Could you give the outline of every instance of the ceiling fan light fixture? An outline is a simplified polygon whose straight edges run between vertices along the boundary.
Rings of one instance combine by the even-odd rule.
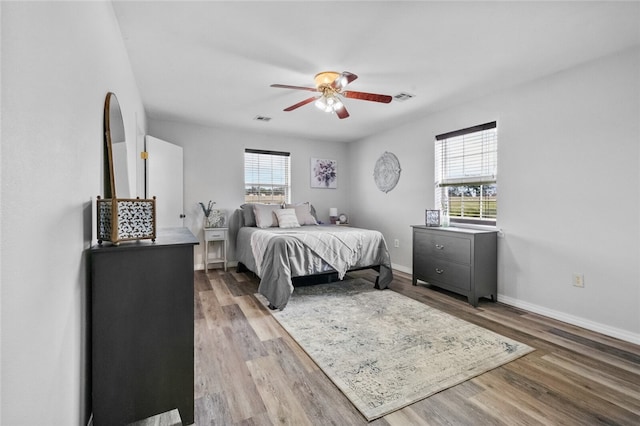
[[[329,85],[335,81],[341,74],[337,72],[333,71],[326,71],[316,74],[315,79],[316,87],[319,88],[325,85]]]
[[[392,101],[392,96],[355,91],[345,91],[344,88],[359,77],[351,72],[345,71],[341,73],[333,71],[324,71],[315,75],[314,79],[316,86],[315,88],[304,86],[296,86],[281,84],[272,84],[271,87],[300,90],[315,92],[319,92],[321,94],[310,97],[286,108],[282,111],[289,112],[313,102],[317,108],[325,112],[333,113],[340,119],[348,118],[350,115],[340,99],[345,98],[384,103],[388,103]]]
[[[324,97],[321,97],[317,99],[314,104],[317,108],[323,111],[327,111],[328,106]]]
[[[315,106],[321,110],[327,112],[334,112],[344,107],[344,106],[340,99],[336,96],[327,96],[323,95],[315,101]]]

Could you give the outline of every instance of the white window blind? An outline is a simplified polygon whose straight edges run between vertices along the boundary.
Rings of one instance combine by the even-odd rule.
[[[447,186],[469,184],[496,183],[497,170],[497,142],[496,121],[482,125],[436,136],[436,185],[441,186]]]
[[[497,209],[497,129],[496,121],[436,136],[435,147],[435,166],[436,206],[446,212],[452,221],[469,222],[495,224]]]
[[[250,149],[245,149],[245,202],[277,203],[290,202],[290,154],[286,152],[270,151]]]

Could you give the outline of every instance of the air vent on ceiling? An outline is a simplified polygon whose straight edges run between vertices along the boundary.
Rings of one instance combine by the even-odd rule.
[[[401,92],[395,95],[394,94],[394,99],[398,101],[405,101],[410,99],[416,96],[405,92]]]
[[[271,117],[263,116],[259,115],[254,117],[254,120],[260,121],[267,122],[271,120]]]

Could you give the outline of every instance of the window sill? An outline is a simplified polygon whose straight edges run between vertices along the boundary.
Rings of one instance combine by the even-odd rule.
[[[449,227],[464,228],[474,229],[481,230],[500,231],[500,229],[495,225],[485,225],[466,223],[461,223],[451,222],[449,226]]]

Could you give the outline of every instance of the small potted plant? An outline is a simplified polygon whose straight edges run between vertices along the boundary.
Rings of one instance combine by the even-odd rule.
[[[204,227],[207,228],[213,227],[213,224],[211,223],[213,206],[216,203],[210,200],[207,205],[207,208],[201,201],[199,204],[201,207],[203,211],[204,215]]]
[[[206,207],[202,202],[199,203],[203,211],[204,215],[204,228],[212,228],[223,227],[225,218],[223,212],[217,209],[213,209],[213,207],[216,203],[212,201],[209,201]]]

